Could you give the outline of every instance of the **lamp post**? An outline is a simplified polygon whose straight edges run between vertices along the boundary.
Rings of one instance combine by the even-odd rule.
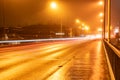
[[[6,35],[6,31],[5,18],[5,0],[1,0],[1,9],[2,15],[1,13],[2,18],[2,22],[3,32],[3,40],[7,40],[8,38],[7,33]]]
[[[80,26],[76,28],[80,28],[78,29],[76,29],[76,31],[77,33],[75,34],[80,35],[82,31],[81,27],[82,29],[81,23],[79,19],[76,19],[75,21],[77,25],[78,26]],[[78,30],[80,29],[80,31]]]
[[[60,18],[60,34],[62,38],[62,35],[64,35],[63,30],[62,17],[61,15]],[[57,7],[57,3],[55,2],[51,2],[50,6],[52,9],[56,9]]]

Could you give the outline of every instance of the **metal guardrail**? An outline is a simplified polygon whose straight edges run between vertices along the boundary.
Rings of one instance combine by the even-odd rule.
[[[115,80],[120,80],[120,51],[107,41],[104,41],[105,46],[107,53],[110,64],[111,67],[114,75]]]
[[[94,37],[77,37],[73,38],[58,38],[44,39],[38,39],[24,40],[8,40],[0,41],[0,45],[2,43],[18,43],[31,42],[36,42],[49,41],[54,41],[65,40],[69,40],[80,39],[84,40],[88,39],[86,40],[97,39]]]
[[[46,42],[57,41],[61,41],[74,40],[79,40],[84,41],[89,40],[100,39],[92,36],[88,36],[86,37],[81,37],[67,38],[58,38],[44,39],[38,39],[24,40],[4,40],[2,41],[1,39],[0,44],[0,48],[3,47],[16,46],[24,45],[33,43],[42,42]]]
[[[0,43],[22,43],[33,42],[37,42],[48,41],[52,41],[63,40],[74,39],[72,38],[56,38],[52,39],[37,39],[25,40],[10,40],[0,41]]]

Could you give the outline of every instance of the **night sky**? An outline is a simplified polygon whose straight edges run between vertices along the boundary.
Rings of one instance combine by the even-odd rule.
[[[50,7],[50,3],[52,0],[4,0],[4,5],[2,1],[3,0],[1,0],[0,5],[0,25],[2,25],[3,21],[3,15],[4,17],[4,24],[7,26],[23,26],[37,24],[48,24],[52,23],[59,24],[60,22],[60,18],[62,18],[63,25],[65,25],[70,26],[75,24],[75,19],[79,19],[83,22],[89,26],[90,26],[91,30],[96,30],[98,26],[99,27],[101,26],[100,19],[98,15],[99,15],[99,13],[103,11],[103,7],[98,5],[99,0],[54,0],[58,5],[56,6],[59,7],[55,10],[52,10]],[[119,10],[118,6],[120,5],[115,3],[120,3],[119,0],[113,3],[117,5],[113,5],[117,8],[114,10],[117,11]],[[114,12],[114,14],[120,14],[115,12]],[[116,16],[118,17],[120,15]]]

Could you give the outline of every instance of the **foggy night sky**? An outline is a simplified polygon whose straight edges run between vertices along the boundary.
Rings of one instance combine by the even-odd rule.
[[[36,24],[42,24],[59,23],[60,21],[61,16],[62,18],[63,25],[71,25],[75,24],[75,19],[79,19],[91,27],[91,29],[95,30],[97,27],[101,26],[100,19],[98,15],[99,15],[99,13],[103,11],[103,7],[99,6],[98,4],[99,0],[54,0],[58,5],[57,4],[58,8],[56,10],[52,10],[50,7],[50,2],[53,0],[4,0],[4,6],[1,0],[0,5],[0,25],[2,25],[3,21],[3,15],[4,15],[5,23],[3,23],[7,26],[20,26]],[[116,9],[118,10],[117,7]],[[116,4],[115,2],[114,4]],[[115,12],[114,14],[116,14]],[[4,10],[4,13],[3,12]]]

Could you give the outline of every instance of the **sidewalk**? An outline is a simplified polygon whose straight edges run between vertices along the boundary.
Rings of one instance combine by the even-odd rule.
[[[86,46],[79,49],[79,52],[78,50],[77,55],[75,55],[74,59],[68,63],[60,69],[50,77],[46,80],[111,80],[109,74],[108,67],[105,55],[103,45],[102,47],[102,42],[100,41],[95,41]]]

